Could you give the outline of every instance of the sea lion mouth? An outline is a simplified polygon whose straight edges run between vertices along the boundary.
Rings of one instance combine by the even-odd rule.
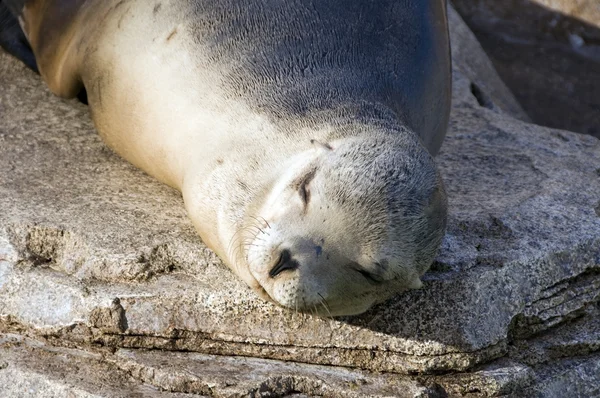
[[[304,313],[326,317],[355,315],[364,312],[380,299],[381,294],[392,281],[379,274],[377,269],[365,269],[357,263],[347,261],[308,239],[296,238],[295,244],[275,243],[249,246],[250,250],[248,266],[257,283],[257,293],[268,301],[295,312]],[[273,236],[277,232],[270,228],[269,233]],[[267,236],[259,236],[259,242]]]

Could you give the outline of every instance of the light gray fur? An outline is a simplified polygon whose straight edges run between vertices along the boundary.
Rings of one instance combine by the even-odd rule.
[[[57,95],[74,96],[84,84],[96,126],[107,145],[146,172],[182,191],[187,210],[203,240],[257,293],[286,307],[306,311],[339,315],[356,314],[400,291],[421,286],[420,277],[433,261],[444,233],[447,207],[443,184],[433,161],[446,133],[450,106],[450,56],[444,0],[247,0],[180,0],[148,2],[141,0],[27,0],[25,26],[43,78]],[[270,274],[286,250],[297,265],[282,273]]]
[[[322,0],[252,0],[240,2],[236,0],[198,1],[191,4],[194,17],[190,26],[199,43],[209,43],[214,61],[238,59],[237,67],[222,80],[232,97],[242,97],[260,113],[267,113],[289,130],[290,120],[304,125],[343,118],[378,119],[392,125],[406,125],[419,135],[428,151],[435,156],[441,145],[448,123],[451,87],[449,46],[445,10],[445,0],[381,0],[375,1],[353,0],[338,1]]]

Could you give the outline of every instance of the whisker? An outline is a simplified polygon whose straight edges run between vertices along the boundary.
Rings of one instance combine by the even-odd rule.
[[[252,223],[242,228],[237,229],[231,238],[227,250],[227,254],[233,258],[237,258],[241,250],[248,247],[248,242],[259,241],[265,241],[264,239],[258,238],[259,234],[269,235],[264,229],[259,226],[261,222],[258,218],[251,216],[255,221],[255,223]],[[247,261],[247,255],[246,258]]]
[[[271,227],[267,220],[263,217],[261,216],[260,218],[263,220],[268,227],[270,230],[271,228]]]
[[[314,316],[319,316],[319,312],[318,308],[316,304],[314,304],[313,307],[314,312]]]
[[[258,218],[254,216],[249,216],[251,217],[256,221],[260,223],[261,222]],[[271,236],[267,233],[265,233],[261,228],[261,232],[269,236]],[[270,225],[267,223],[266,223],[269,228],[270,228]],[[267,221],[265,220],[264,219],[263,217],[263,220],[264,221]],[[259,228],[260,230],[260,227]]]
[[[324,307],[328,314],[329,319],[330,318],[334,318],[333,317],[331,313],[330,308],[327,302],[323,296],[319,293],[317,293],[320,298],[320,302],[323,307]]]

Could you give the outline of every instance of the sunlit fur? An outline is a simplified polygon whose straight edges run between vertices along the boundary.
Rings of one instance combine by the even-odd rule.
[[[443,235],[446,216],[446,197],[433,159],[444,139],[450,107],[450,60],[444,0],[411,1],[199,0],[10,0],[36,57],[42,77],[54,93],[72,98],[85,86],[94,124],[107,145],[136,166],[182,192],[186,208],[202,240],[258,295],[293,310],[332,316],[359,313],[395,293],[422,285],[419,278],[432,262]],[[287,249],[297,266],[269,276],[283,249]]]
[[[274,301],[293,310],[314,311],[326,315],[345,315],[359,313],[401,291],[422,286],[419,277],[425,272],[433,260],[444,233],[446,214],[446,198],[441,180],[435,169],[432,158],[409,132],[388,132],[372,131],[362,135],[328,143],[331,149],[318,147],[301,154],[298,159],[276,183],[263,199],[262,205],[255,214],[249,214],[246,223],[250,227],[245,230],[235,248],[238,261],[246,262],[252,274]],[[268,274],[283,249],[288,249],[299,264],[298,270],[284,272],[272,279]],[[316,173],[307,188],[310,193],[310,201],[305,206],[295,181],[310,172]],[[376,277],[375,281],[359,272],[366,271]]]

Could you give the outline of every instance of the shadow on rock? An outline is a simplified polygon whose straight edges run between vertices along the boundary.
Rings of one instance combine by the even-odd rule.
[[[600,13],[594,0],[588,1],[587,14],[585,4],[577,8],[568,2],[562,7],[571,8],[564,13],[538,4],[544,0],[509,0],[505,1],[485,0],[453,0],[455,7],[476,35],[493,62],[501,77],[536,124],[578,132],[600,137]],[[586,18],[588,22],[576,17]]]

